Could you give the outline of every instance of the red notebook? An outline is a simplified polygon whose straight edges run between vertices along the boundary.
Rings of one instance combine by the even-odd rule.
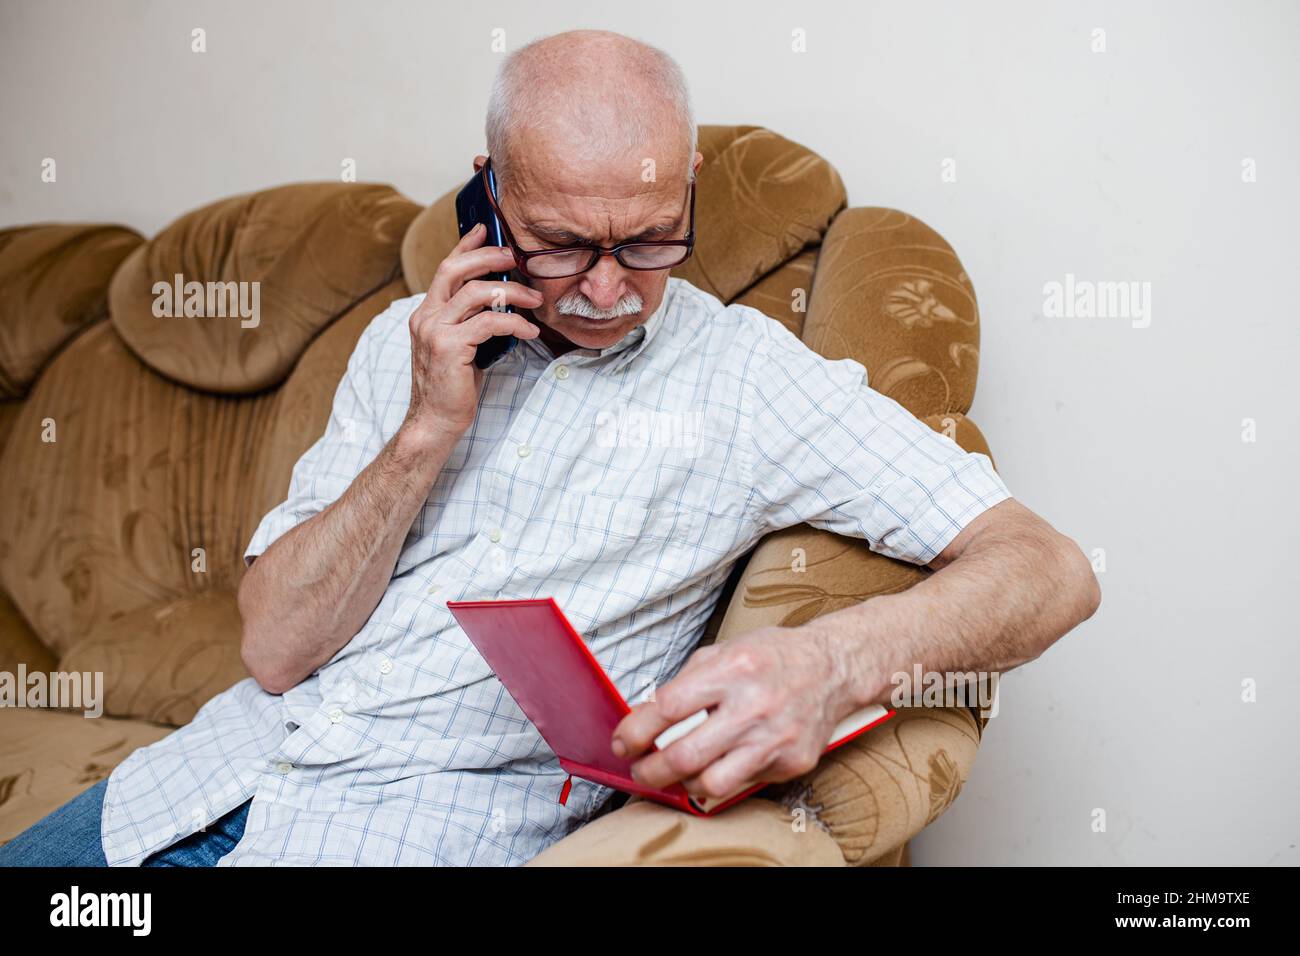
[[[570,776],[576,776],[700,815],[710,815],[736,803],[766,785],[762,781],[750,783],[724,798],[694,798],[680,782],[662,790],[637,783],[630,775],[631,761],[614,755],[610,747],[614,729],[631,708],[553,598],[446,602],[449,610],[527,717],[532,721]],[[893,716],[894,710],[872,705],[854,713],[836,725],[825,750],[834,749]],[[703,710],[664,731],[654,742],[659,750],[703,721],[708,713]],[[565,804],[572,780],[566,780],[558,802]]]

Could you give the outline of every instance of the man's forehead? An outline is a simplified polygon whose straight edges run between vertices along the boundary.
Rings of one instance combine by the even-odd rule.
[[[547,129],[524,128],[512,140],[509,148],[510,174],[520,188],[527,190],[538,188],[569,193],[587,192],[612,198],[628,198],[652,189],[659,182],[681,181],[685,185],[692,158],[688,140],[672,129],[658,132],[635,144],[626,141],[620,145],[591,141],[591,131],[557,119]]]
[[[646,230],[668,233],[683,219],[688,186],[684,176],[672,183],[642,180],[640,176],[623,177],[604,174],[586,183],[570,175],[549,177],[523,176],[514,189],[504,188],[502,197],[512,201],[521,227],[533,231],[577,238],[598,238],[621,232],[624,239]]]
[[[535,201],[550,197],[566,200],[595,201],[613,204],[652,201],[672,196],[685,189],[687,182],[687,166],[676,163],[660,165],[653,160],[639,160],[635,158],[583,162],[557,159],[511,162],[508,181],[501,183],[502,188],[522,200]]]

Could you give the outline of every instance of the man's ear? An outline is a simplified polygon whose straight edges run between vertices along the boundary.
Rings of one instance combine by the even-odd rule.
[[[692,163],[693,172],[698,179],[698,173],[702,165],[704,158],[702,153],[697,151],[694,156]]]
[[[473,167],[474,172],[478,172],[486,162],[488,157],[482,154],[474,156]]]

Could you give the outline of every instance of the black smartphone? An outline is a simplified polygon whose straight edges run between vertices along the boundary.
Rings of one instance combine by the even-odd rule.
[[[506,246],[501,226],[488,200],[483,184],[483,176],[477,172],[458,194],[456,200],[459,235],[463,238],[476,224],[483,223],[488,231],[484,246]],[[478,346],[474,364],[481,369],[488,368],[517,345],[517,339],[514,335],[493,336]],[[508,282],[508,273],[490,273],[478,278],[493,281]],[[488,169],[489,186],[495,199],[497,194],[494,170]],[[507,303],[502,310],[510,312],[515,310]]]

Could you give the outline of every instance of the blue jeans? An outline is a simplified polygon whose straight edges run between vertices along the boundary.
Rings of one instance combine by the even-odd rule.
[[[0,866],[12,867],[29,866],[78,867],[108,866],[101,840],[101,815],[107,782],[106,778],[36,823],[0,848]],[[235,847],[242,836],[250,801],[246,801],[203,831],[197,832],[146,858],[142,866],[212,866]]]

